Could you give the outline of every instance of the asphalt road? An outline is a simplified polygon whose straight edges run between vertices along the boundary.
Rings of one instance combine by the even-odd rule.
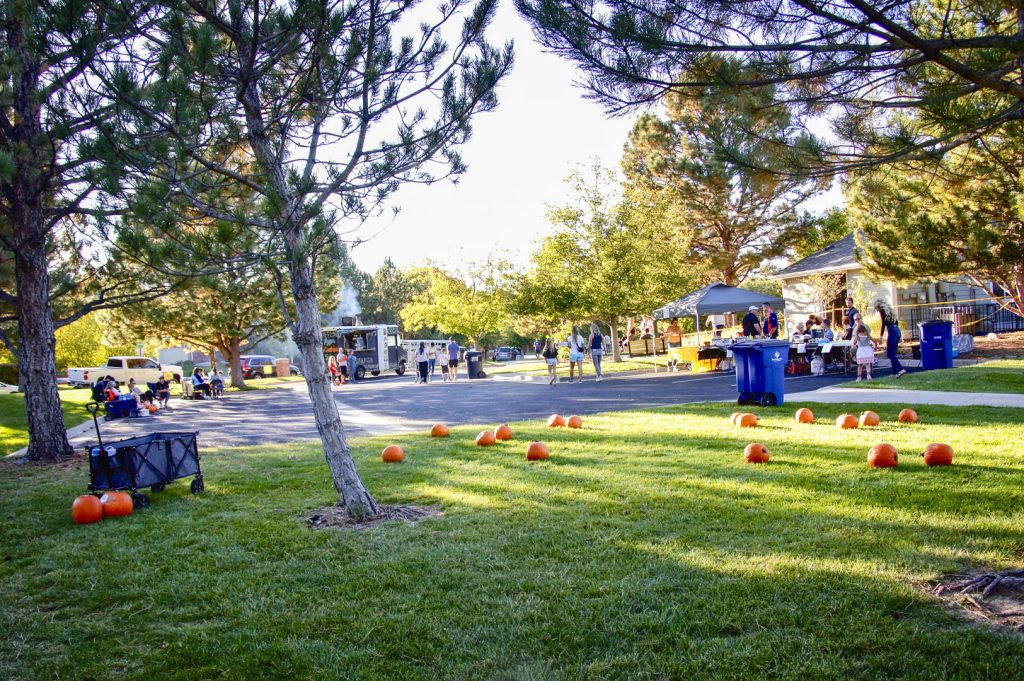
[[[415,384],[412,377],[381,376],[333,390],[347,430],[354,435],[399,433],[422,429],[439,420],[451,425],[474,423],[485,424],[544,417],[554,412],[585,415],[606,411],[623,410],[696,402],[736,400],[734,374],[661,373],[629,376],[612,376],[597,384],[591,377],[583,383],[549,386],[546,381],[497,378],[473,381],[463,378],[454,383]],[[294,388],[232,393],[219,400],[195,401],[172,400],[170,409],[155,417],[100,422],[104,440],[113,440],[149,432],[198,431],[201,448],[293,442],[318,438],[305,385],[299,382]],[[786,393],[811,390],[851,379],[843,376],[811,377],[786,377]],[[80,446],[96,441],[92,427],[71,441]]]

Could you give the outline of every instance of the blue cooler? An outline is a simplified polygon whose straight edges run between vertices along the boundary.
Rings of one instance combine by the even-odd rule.
[[[953,322],[945,320],[935,320],[920,323],[920,335],[921,369],[928,370],[953,368]]]
[[[784,404],[784,390],[785,368],[789,358],[789,341],[766,340],[748,343],[742,342],[732,346],[736,367],[737,388],[739,395],[737,404],[758,404],[762,406],[779,405]]]

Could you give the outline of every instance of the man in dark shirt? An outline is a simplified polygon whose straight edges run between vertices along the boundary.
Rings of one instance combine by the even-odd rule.
[[[763,335],[768,338],[777,339],[779,335],[779,324],[777,315],[773,310],[771,304],[765,303],[764,308],[764,318],[762,327]]]
[[[855,317],[860,314],[858,309],[854,305],[854,301],[852,297],[847,297],[846,301],[847,311],[845,314],[846,322],[845,326],[846,328],[845,339],[848,340],[853,338],[854,330],[856,325],[855,321]]]
[[[743,335],[746,337],[757,337],[761,335],[761,324],[759,319],[756,314],[758,309],[757,306],[750,306],[747,313],[742,320]]]

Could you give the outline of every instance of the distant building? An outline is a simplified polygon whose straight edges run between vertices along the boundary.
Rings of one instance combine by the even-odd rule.
[[[856,236],[852,233],[838,241],[792,264],[772,276],[782,283],[787,333],[792,333],[796,323],[804,320],[811,314],[830,317],[834,323],[841,322],[845,309],[845,297],[858,288],[864,292],[871,304],[880,299],[888,303],[896,312],[909,338],[916,339],[919,333],[918,323],[938,318],[954,321],[955,333],[979,335],[993,331],[1024,330],[1024,319],[1002,309],[993,302],[985,290],[964,280],[949,282],[919,282],[907,285],[899,285],[890,281],[875,281],[867,276],[857,258]],[[816,275],[833,274],[842,277],[843,288],[824,310],[811,283]]]

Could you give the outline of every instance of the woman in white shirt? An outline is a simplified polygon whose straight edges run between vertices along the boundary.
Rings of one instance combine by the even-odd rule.
[[[582,384],[583,374],[583,362],[585,358],[586,346],[586,341],[579,331],[578,326],[573,326],[571,334],[567,340],[567,344],[569,349],[569,369],[570,379],[569,384],[573,383],[574,367],[578,367],[579,378],[577,382]]]

